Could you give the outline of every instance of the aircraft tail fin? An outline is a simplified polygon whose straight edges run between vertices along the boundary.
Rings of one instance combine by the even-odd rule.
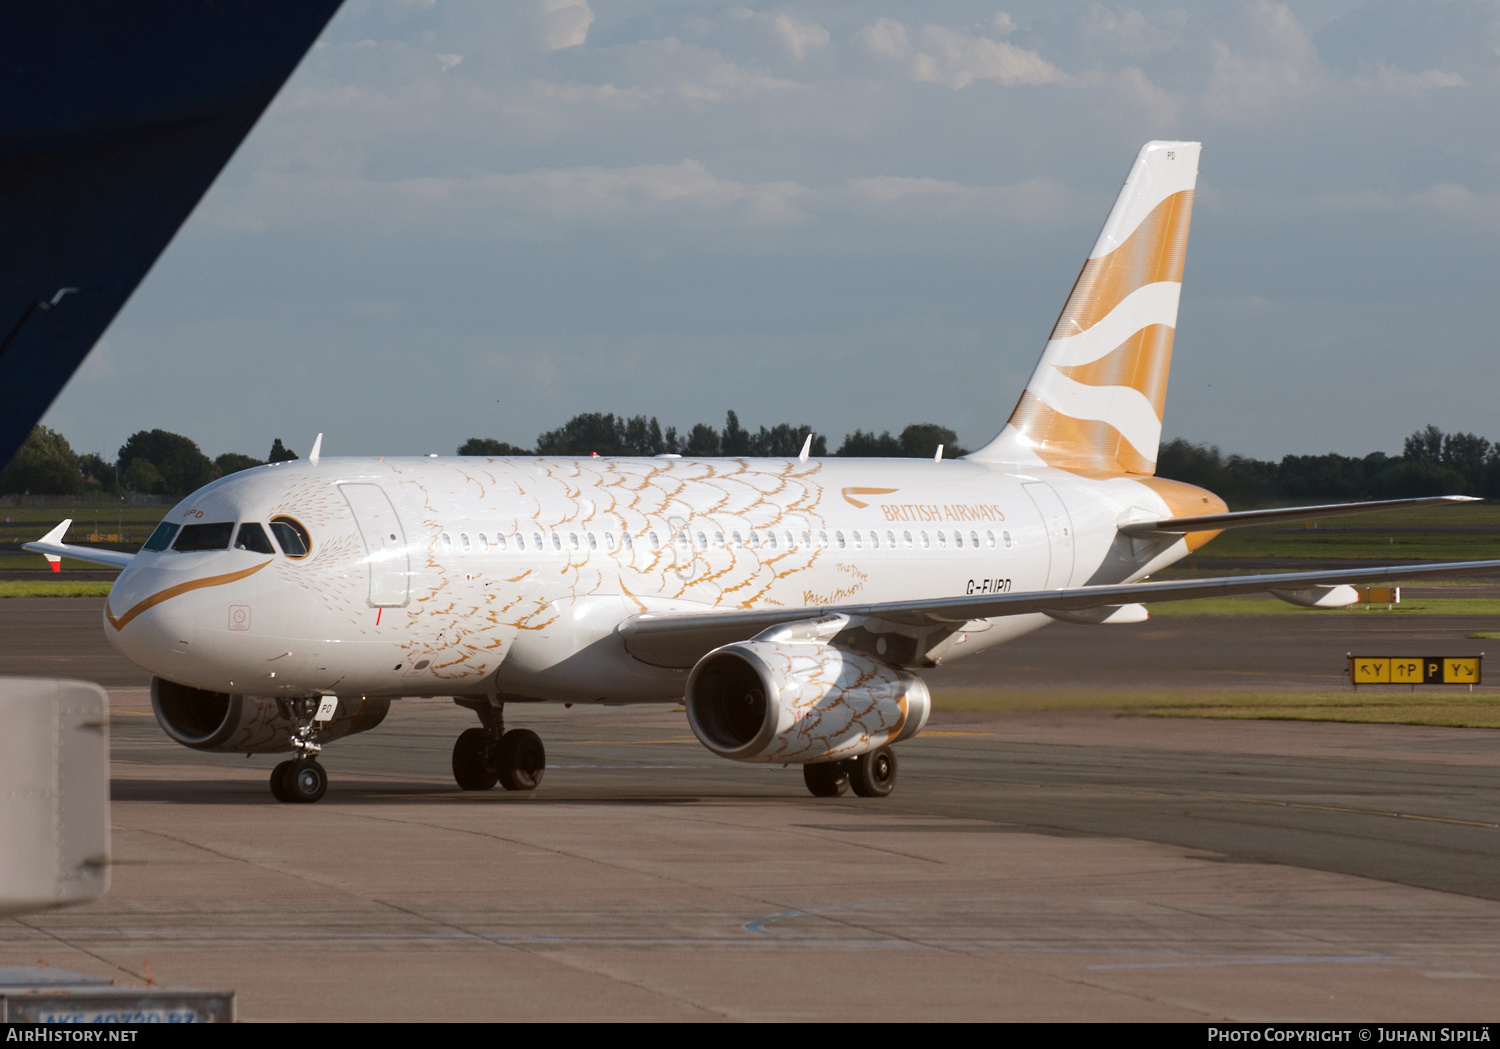
[[[1201,143],[1153,141],[1143,147],[1062,311],[1034,373],[1004,429],[992,442],[968,456],[972,459],[1112,474],[1154,474]]]

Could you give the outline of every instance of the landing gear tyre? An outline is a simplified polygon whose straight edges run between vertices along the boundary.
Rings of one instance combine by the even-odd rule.
[[[818,797],[836,797],[842,795],[850,786],[850,776],[846,763],[842,761],[803,765],[803,772],[806,785],[812,795]]]
[[[897,760],[893,751],[887,746],[856,757],[851,765],[849,775],[850,784],[856,795],[863,797],[884,797],[889,795],[894,788],[897,776]]]
[[[286,781],[286,777],[297,763],[295,760],[285,760],[275,766],[270,777],[270,786],[272,794],[278,802],[291,803],[297,800],[293,795],[289,786]]]
[[[535,789],[543,778],[546,760],[544,747],[539,736],[530,730],[518,729],[506,732],[502,737],[498,749],[496,765],[500,784],[507,790],[518,791],[527,791]]]
[[[291,800],[300,803],[314,803],[320,800],[326,792],[328,784],[327,773],[316,760],[293,761],[291,768],[284,773],[282,780],[283,789],[291,796]]]
[[[470,728],[461,733],[455,743],[452,756],[452,767],[455,781],[462,789],[478,791],[493,789],[499,778],[490,754],[490,742],[488,734],[482,728]]]

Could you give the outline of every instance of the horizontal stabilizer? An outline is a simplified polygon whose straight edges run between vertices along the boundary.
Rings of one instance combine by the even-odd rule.
[[[1143,522],[1135,522],[1120,527],[1119,531],[1127,535],[1174,534],[1314,520],[1330,517],[1436,505],[1447,505],[1481,501],[1475,497],[1456,495],[1440,496],[1233,512],[1172,518]]]
[[[66,519],[52,529],[38,541],[24,544],[21,549],[31,552],[43,554],[55,572],[60,570],[60,558],[65,557],[122,569],[134,558],[134,554],[63,543],[63,538],[72,523],[72,519]]]

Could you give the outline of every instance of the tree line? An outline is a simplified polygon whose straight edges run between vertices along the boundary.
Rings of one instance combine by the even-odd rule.
[[[1376,451],[1360,458],[1340,455],[1288,455],[1276,462],[1223,453],[1217,447],[1176,439],[1161,446],[1156,475],[1198,485],[1221,495],[1234,509],[1282,502],[1328,502],[1462,493],[1500,500],[1500,447],[1472,433],[1446,433],[1431,424],[1407,438],[1399,457]],[[299,457],[277,437],[264,460],[233,451],[210,460],[190,438],[160,429],[136,432],[121,446],[113,463],[94,453],[76,454],[62,434],[38,425],[0,476],[0,494],[119,495],[129,492],[181,497],[228,473]],[[804,425],[780,424],[748,430],[730,410],[721,429],[700,422],[683,431],[661,425],[656,417],[587,413],[576,415],[558,428],[540,433],[534,447],[526,448],[487,438],[470,438],[457,449],[458,455],[651,455],[792,457],[812,433],[811,456],[827,457],[828,438]],[[858,430],[846,435],[833,456],[933,457],[941,444],[945,459],[965,455],[952,430],[929,422],[907,425],[899,434]]]
[[[97,495],[115,496],[130,492],[181,497],[226,474],[271,462],[295,459],[299,457],[276,438],[265,460],[232,451],[210,460],[190,438],[164,430],[138,431],[125,442],[112,463],[96,453],[77,454],[62,434],[39,424],[0,475],[0,494]]]
[[[264,464],[299,458],[277,437],[265,459],[231,451],[211,460],[190,438],[160,429],[137,432],[126,441],[112,463],[96,453],[77,454],[62,434],[39,424],[0,476],[0,494],[97,495],[114,496],[129,492],[181,497],[224,475]],[[742,427],[735,412],[729,411],[722,431],[700,422],[681,434],[674,426],[663,429],[655,417],[588,413],[577,415],[558,428],[538,434],[536,446],[529,449],[490,439],[470,438],[457,451],[459,455],[661,455],[790,457],[798,455],[811,428],[782,423],[752,431]],[[927,423],[909,425],[898,435],[857,430],[846,437],[835,455],[933,457],[941,444],[945,459],[965,454],[951,429]],[[814,433],[810,455],[827,456],[827,436]]]
[[[1500,500],[1500,447],[1472,433],[1446,433],[1431,424],[1407,438],[1399,457],[1376,451],[1360,458],[1340,455],[1286,455],[1278,463],[1237,455],[1223,455],[1218,448],[1176,439],[1160,447],[1156,475],[1198,485],[1219,494],[1233,509],[1281,503],[1298,503],[1388,499],[1462,493]]]
[[[652,456],[666,454],[707,457],[725,456],[792,457],[799,454],[810,433],[812,437],[810,456],[827,457],[827,437],[804,425],[781,424],[752,431],[743,427],[734,411],[730,410],[722,431],[702,422],[681,433],[675,426],[663,429],[656,417],[587,413],[574,416],[561,427],[539,434],[534,448],[524,448],[488,438],[470,438],[456,450],[459,455],[503,456],[508,455],[589,455]],[[956,444],[956,432],[929,422],[909,425],[897,437],[886,431],[879,434],[858,430],[846,436],[834,456],[934,457],[940,445],[945,458],[954,458],[968,453]]]

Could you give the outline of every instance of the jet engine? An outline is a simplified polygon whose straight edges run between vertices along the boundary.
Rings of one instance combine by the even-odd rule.
[[[774,763],[808,763],[850,758],[916,735],[926,723],[931,707],[929,691],[920,678],[864,654],[820,643],[755,640],[722,646],[701,658],[689,677],[685,701],[691,726],[700,741],[716,754],[735,760]]]
[[[173,740],[196,750],[244,753],[269,753],[290,751],[296,723],[282,713],[275,699],[269,697],[211,692],[153,677],[151,691],[153,708],[157,721]],[[382,722],[390,707],[388,698],[349,699],[341,696],[335,716],[321,727],[316,740],[321,743],[375,728]]]

